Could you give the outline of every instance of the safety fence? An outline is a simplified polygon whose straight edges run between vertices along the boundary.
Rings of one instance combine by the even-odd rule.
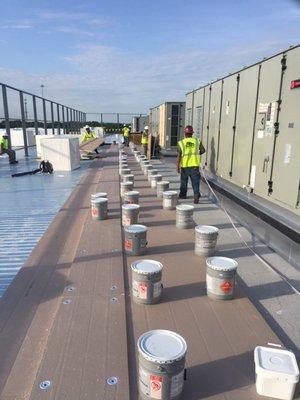
[[[41,96],[24,91],[0,82],[2,96],[0,95],[0,127],[8,137],[9,148],[11,145],[11,128],[21,128],[23,135],[23,139],[25,154],[28,157],[28,144],[26,130],[28,128],[33,128],[37,136],[39,133],[48,134],[58,134],[79,133],[81,126],[85,125],[86,117],[86,113],[45,98]]]

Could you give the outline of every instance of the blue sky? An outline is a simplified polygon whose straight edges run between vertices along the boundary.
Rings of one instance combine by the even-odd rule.
[[[300,1],[290,0],[229,0],[225,1],[181,0],[126,0],[94,1],[68,0],[0,0],[1,17],[0,36],[0,81],[40,94],[40,85],[44,83],[46,97],[89,112],[147,112],[150,107],[169,100],[184,100],[186,92],[207,82],[300,42]]]

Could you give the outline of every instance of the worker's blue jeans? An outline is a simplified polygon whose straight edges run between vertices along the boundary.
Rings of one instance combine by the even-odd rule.
[[[200,192],[200,176],[199,167],[189,167],[185,168],[181,168],[181,177],[180,175],[181,181],[180,188],[180,192],[179,196],[182,197],[186,197],[187,193],[188,185],[188,178],[190,177],[191,182],[194,194],[194,198],[195,197],[199,196]]]

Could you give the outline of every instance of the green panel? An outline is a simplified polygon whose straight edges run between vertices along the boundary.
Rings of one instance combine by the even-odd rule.
[[[192,92],[186,95],[186,108],[185,117],[186,115],[185,121],[185,125],[189,125],[192,124],[193,116],[193,111],[194,93],[196,92]]]
[[[193,123],[192,123],[195,133],[195,135],[201,139],[202,139],[203,135],[203,124],[204,110],[203,106],[204,100],[204,88],[202,88],[197,90],[194,94],[194,100],[193,119]]]
[[[217,164],[217,151],[218,147],[219,127],[220,114],[222,87],[222,81],[217,81],[211,85],[211,102],[210,106],[209,129],[209,139],[207,144],[206,142],[206,151],[208,159],[208,167],[211,172],[215,173]]]
[[[253,133],[253,128],[256,109],[256,101],[259,70],[259,64],[252,67],[241,71],[240,75],[239,90],[235,137],[233,158],[232,181],[240,187],[248,186],[251,160],[251,152]]]
[[[202,141],[205,147],[207,144],[209,132],[209,125],[210,105],[210,86],[206,86],[204,89],[204,109],[203,118],[204,118],[203,122],[203,126]],[[202,164],[208,165],[208,160],[207,153],[208,155],[207,151],[202,158]]]
[[[271,59],[264,61],[261,65],[260,82],[256,118],[256,122],[251,170],[250,184],[256,193],[264,197],[268,197],[268,182],[270,179],[271,163],[273,152],[274,139],[275,135],[274,129],[274,125],[276,118],[280,88],[281,68],[281,64],[282,54]]]
[[[281,110],[279,116],[279,132],[276,143],[273,176],[273,194],[269,197],[276,199],[278,202],[286,204],[293,208],[297,207],[298,195],[298,191],[300,179],[300,88],[291,89],[290,84],[292,80],[300,79],[300,49],[299,47],[287,53],[287,67],[284,73],[283,79],[281,101]]]
[[[220,141],[219,145],[218,166],[218,175],[225,179],[230,180],[231,161],[233,142],[233,136],[234,130],[233,130],[236,106],[237,82],[237,78],[238,74],[235,74],[224,78],[223,89],[223,95],[222,108],[220,130]]]

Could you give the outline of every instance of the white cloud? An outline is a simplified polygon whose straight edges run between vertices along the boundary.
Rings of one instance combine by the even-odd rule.
[[[13,24],[2,25],[1,28],[4,29],[31,29],[33,26],[31,24],[27,23],[11,23]]]
[[[80,35],[93,37],[94,35],[94,33],[83,28],[80,28],[68,26],[59,26],[54,28],[54,30],[58,32],[63,33],[75,35]]]
[[[164,101],[179,100],[184,100],[187,92],[208,82],[259,60],[265,56],[269,56],[289,46],[273,42],[268,42],[259,48],[241,45],[235,48],[229,48],[222,51],[216,50],[205,51],[197,50],[165,54],[161,55],[150,54],[141,58],[137,58],[136,54],[113,47],[87,44],[79,47],[74,55],[64,58],[72,73],[46,75],[40,74],[29,74],[22,71],[2,69],[0,73],[3,81],[32,92],[39,93],[41,84],[45,84],[45,93],[46,97],[88,112],[135,112],[142,113],[146,112],[152,107]]]

